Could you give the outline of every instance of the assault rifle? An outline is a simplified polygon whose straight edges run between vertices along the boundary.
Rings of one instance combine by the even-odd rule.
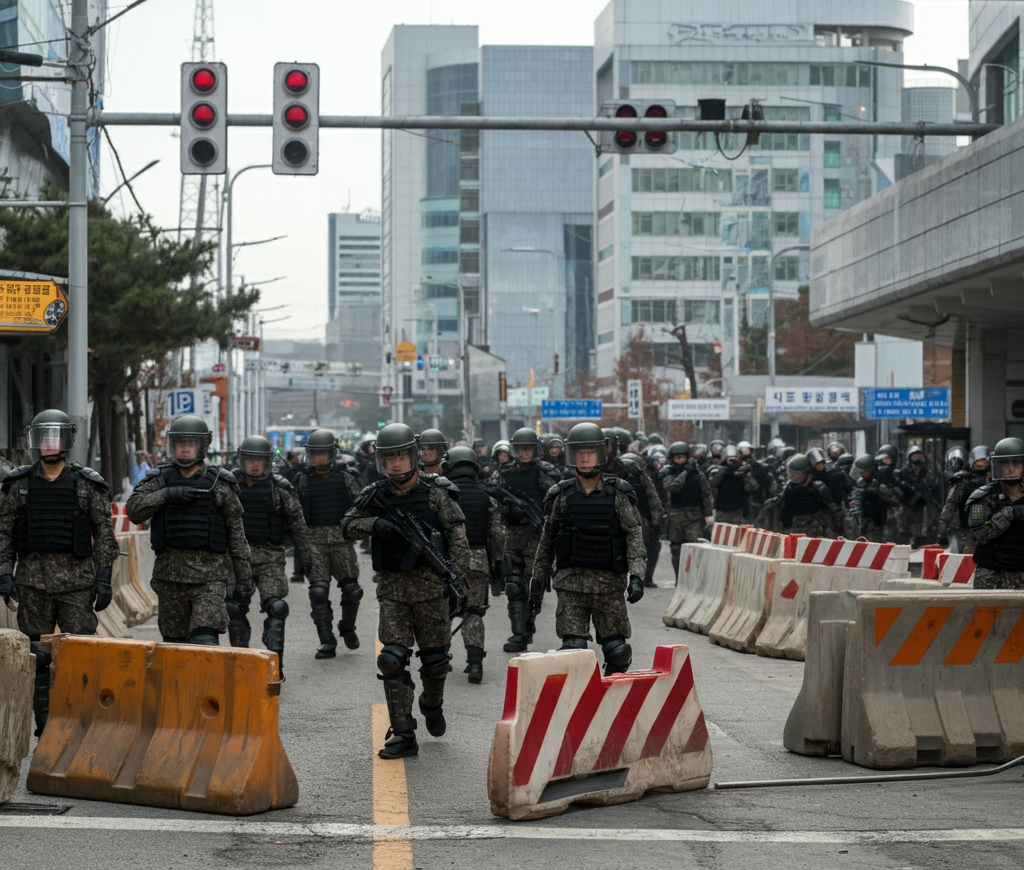
[[[910,494],[918,497],[937,510],[941,511],[944,506],[930,486],[927,478],[920,478],[901,469],[897,477],[897,482],[910,491]]]
[[[544,517],[540,507],[524,499],[501,487],[486,487],[488,494],[495,498],[499,503],[509,509],[514,509],[527,518],[534,531],[539,532],[543,529]]]

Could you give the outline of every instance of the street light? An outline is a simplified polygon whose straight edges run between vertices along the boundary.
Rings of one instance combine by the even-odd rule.
[[[126,178],[111,191],[101,202],[104,205],[123,187],[130,184],[130,182],[134,180],[160,162],[160,159],[154,159],[131,176],[132,177]]]
[[[775,324],[774,283],[774,268],[776,260],[783,254],[793,251],[807,251],[811,249],[808,244],[789,246],[780,250],[772,256],[769,263],[768,286],[768,357],[769,379],[770,385],[774,387],[776,383],[776,347]],[[779,427],[777,416],[773,414],[771,425],[771,437],[776,438],[779,434]]]
[[[952,76],[964,87],[969,99],[972,123],[979,123],[980,113],[978,88],[973,85],[968,79],[955,70],[949,68],[924,64],[920,65],[901,64],[877,61],[863,61],[857,61],[857,65],[875,66],[902,69],[908,69],[931,72],[941,72]],[[972,140],[979,137],[972,135]]]

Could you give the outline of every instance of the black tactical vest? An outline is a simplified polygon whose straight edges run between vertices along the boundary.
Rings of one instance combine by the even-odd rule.
[[[542,504],[545,494],[539,479],[539,469],[534,465],[524,470],[519,469],[514,465],[502,472],[501,478],[503,487],[521,499],[526,500],[538,506]]]
[[[151,547],[159,555],[167,549],[186,550],[205,550],[219,554],[227,552],[227,527],[225,517],[216,506],[213,493],[217,472],[213,470],[187,477],[183,476],[175,465],[159,469],[166,486],[183,486],[198,489],[202,494],[196,501],[186,504],[167,504],[154,514],[151,530]]]
[[[334,468],[329,476],[323,477],[313,471],[308,472],[306,476],[306,486],[302,500],[303,510],[308,527],[338,525],[352,503],[344,474],[348,473]]]
[[[81,509],[77,494],[78,473],[68,473],[51,482],[35,476],[27,478],[25,485],[25,513],[20,540],[19,553],[40,552],[70,553],[78,557],[86,557],[92,554],[91,528],[88,513]]]
[[[280,546],[284,543],[287,531],[284,517],[275,511],[274,485],[271,479],[267,478],[251,486],[243,483],[238,494],[244,511],[242,519],[246,538],[251,543],[269,543]]]
[[[792,524],[794,517],[812,515],[819,512],[822,508],[821,502],[812,485],[796,485],[790,484],[786,486],[784,499],[780,500],[779,513],[784,527],[788,528]]]
[[[487,544],[489,524],[489,497],[483,483],[476,480],[474,476],[460,476],[452,479],[460,491],[459,505],[465,515],[466,520],[465,525],[466,534],[471,548],[485,548]]]
[[[747,501],[742,477],[734,473],[725,472],[722,477],[718,487],[715,505],[716,509],[727,511],[735,511],[744,509]]]
[[[702,503],[700,483],[698,476],[701,472],[696,468],[684,466],[680,473],[686,473],[687,477],[681,489],[671,493],[670,503],[672,508],[700,507]]]
[[[984,544],[977,543],[973,555],[976,564],[989,569],[1014,572],[1024,572],[1024,521],[1014,520],[1004,533]],[[1011,502],[1000,500],[994,507],[997,511]]]
[[[888,506],[879,493],[865,488],[862,499],[861,505],[862,517],[870,521],[877,527],[883,527],[886,523],[888,515]]]
[[[442,528],[429,502],[430,485],[419,480],[408,494],[400,496],[391,492],[389,487],[379,487],[377,498],[391,504],[419,521],[420,528],[431,537],[434,545],[443,556],[447,555],[445,541]],[[371,540],[372,567],[376,571],[395,572],[428,566],[426,560],[420,555],[410,566],[404,567],[404,563],[411,547],[402,537],[397,537],[384,543],[379,536],[374,535]]]
[[[626,541],[626,535],[619,522],[615,508],[615,484],[606,480],[588,496],[574,485],[567,498],[566,511],[560,522],[555,539],[555,549],[558,569],[576,567],[625,573],[628,569]]]

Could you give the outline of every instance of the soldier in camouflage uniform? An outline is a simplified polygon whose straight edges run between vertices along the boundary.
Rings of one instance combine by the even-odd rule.
[[[341,593],[341,618],[338,623],[338,631],[347,648],[356,649],[361,645],[356,631],[356,622],[363,591],[358,581],[359,569],[354,546],[342,533],[341,520],[355,502],[360,490],[356,475],[337,461],[337,440],[330,430],[320,429],[312,433],[306,441],[306,460],[303,470],[296,478],[296,487],[312,544],[308,594],[311,605],[311,617],[316,627],[320,644],[315,653],[315,659],[335,658],[337,643],[333,629],[333,612],[330,600],[330,585],[332,576],[337,580]]]
[[[1024,590],[1024,439],[1010,437],[1000,440],[996,445],[990,458],[991,482],[980,487],[968,498],[966,507],[967,521],[977,541],[973,556],[975,564],[974,589]]]
[[[248,600],[252,594],[250,551],[244,532],[238,483],[230,471],[204,462],[212,436],[203,419],[187,414],[173,421],[167,432],[167,453],[171,461],[152,470],[136,485],[125,507],[130,521],[137,524],[151,520],[151,545],[156,554],[151,584],[159,599],[158,624],[163,641],[217,645],[229,622],[225,600],[229,593],[237,600]],[[234,589],[227,587],[234,567]]]
[[[467,672],[469,683],[482,683],[482,661],[485,656],[485,633],[483,617],[488,607],[488,590],[489,580],[503,583],[503,560],[506,537],[503,513],[498,502],[488,494],[484,484],[479,479],[479,459],[469,447],[456,447],[449,450],[446,466],[446,476],[459,491],[459,505],[466,519],[465,527],[470,550],[470,567],[466,575],[466,612],[461,631],[467,655]]]
[[[797,454],[788,461],[789,479],[780,494],[772,500],[780,518],[783,531],[787,533],[800,533],[810,537],[831,538],[839,536],[842,531],[843,515],[842,506],[836,502],[830,489],[824,481],[815,477],[811,459],[807,455]]]
[[[681,548],[683,543],[695,543],[703,536],[705,528],[714,521],[713,495],[708,481],[696,462],[690,459],[690,446],[685,442],[675,442],[670,445],[668,454],[669,462],[659,473],[669,500],[668,536],[674,575],[678,579]]]
[[[760,487],[749,466],[744,464],[735,445],[729,444],[722,449],[722,464],[708,468],[707,479],[715,498],[714,506],[716,521],[740,525],[749,521],[750,513],[750,498]]]
[[[988,482],[989,450],[986,445],[978,445],[972,449],[966,458],[971,463],[969,468],[951,467],[950,454],[956,451],[963,453],[963,449],[958,447],[947,451],[948,493],[940,518],[939,543],[957,553],[968,554],[973,553],[976,545],[974,533],[967,523],[965,517],[966,502],[973,492]]]
[[[441,431],[437,429],[424,429],[416,439],[419,446],[419,462],[421,474],[439,475],[443,474],[444,461],[449,447],[449,442]]]
[[[273,451],[270,442],[262,436],[250,436],[243,441],[238,450],[239,460],[244,475],[238,496],[244,509],[243,524],[251,555],[250,562],[255,590],[259,594],[260,610],[266,614],[262,639],[266,648],[278,654],[280,676],[283,682],[283,654],[286,619],[289,613],[287,602],[288,582],[285,576],[285,535],[294,541],[297,561],[305,574],[311,573],[311,542],[295,487],[283,476],[272,473]],[[250,601],[239,601],[229,596],[227,603],[229,618],[228,632],[232,646],[245,648],[249,646],[251,630],[247,615]]]
[[[33,701],[37,737],[42,733],[48,714],[51,657],[40,648],[40,636],[52,633],[59,622],[62,632],[93,635],[98,627],[95,612],[104,610],[111,601],[112,564],[120,552],[113,531],[107,483],[94,471],[67,459],[77,430],[66,413],[51,408],[36,415],[29,427],[29,448],[39,452],[35,463],[17,468],[6,476],[0,489],[0,594],[8,608],[17,610],[18,628],[29,637],[31,650],[36,657],[36,674]]]
[[[506,551],[512,558],[512,574],[506,579],[505,592],[512,634],[502,648],[507,652],[525,652],[534,637],[535,621],[528,608],[528,586],[542,523],[534,524],[523,509],[501,499],[506,521]],[[511,444],[514,461],[501,465],[489,481],[490,486],[509,491],[515,498],[534,506],[536,514],[540,514],[545,493],[562,478],[551,465],[538,459],[539,439],[535,432],[526,426],[513,433]]]
[[[914,445],[908,449],[906,464],[895,473],[900,488],[901,504],[896,542],[918,547],[925,543],[934,541],[938,514],[942,508],[938,484],[928,470],[924,453],[920,446]]]
[[[646,555],[642,524],[632,487],[622,479],[603,476],[605,441],[601,428],[592,423],[577,423],[566,438],[567,466],[575,468],[576,477],[553,486],[545,498],[545,524],[536,556],[530,591],[531,610],[538,613],[555,559],[558,566],[551,585],[557,593],[556,633],[562,640],[562,649],[586,649],[590,638],[590,626],[593,621],[597,643],[602,647],[605,675],[628,671],[633,651],[627,642],[632,632],[625,604],[638,602],[643,596]]]
[[[845,520],[847,538],[862,537],[868,541],[883,543],[889,540],[889,513],[899,505],[899,496],[892,482],[892,477],[877,473],[877,459],[865,453],[854,461],[853,470],[858,476],[853,488]]]
[[[412,705],[415,686],[408,669],[414,644],[418,646],[423,686],[418,705],[432,737],[445,734],[446,722],[442,707],[445,680],[449,671],[451,632],[450,593],[463,594],[463,579],[470,568],[470,553],[465,528],[465,517],[454,497],[458,490],[443,476],[421,479],[418,473],[418,452],[414,434],[406,424],[391,423],[379,432],[376,444],[377,464],[385,478],[364,490],[341,523],[346,540],[371,538],[373,567],[378,574],[377,595],[380,609],[378,635],[383,648],[377,659],[390,720],[387,740],[378,755],[389,760],[418,754]],[[403,511],[407,523],[416,525],[450,566],[456,578],[454,590],[446,589],[445,579],[409,541],[412,534],[387,518],[389,511]]]
[[[602,471],[625,480],[632,486],[637,498],[637,505],[644,523],[644,536],[647,548],[647,572],[645,576],[645,586],[654,587],[653,572],[660,554],[661,526],[667,514],[664,502],[651,475],[647,471],[645,463],[639,455],[630,452],[632,437],[628,431],[620,427],[603,429],[609,458],[603,466]],[[572,479],[575,475],[570,473],[567,478]]]

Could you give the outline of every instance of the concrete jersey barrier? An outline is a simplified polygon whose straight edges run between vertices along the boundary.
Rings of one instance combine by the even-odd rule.
[[[794,558],[797,562],[821,564],[832,567],[882,569],[899,572],[909,571],[910,546],[887,543],[873,543],[840,539],[801,538],[796,540]]]
[[[767,620],[772,600],[780,560],[743,553],[733,553],[730,558],[724,606],[708,633],[710,642],[746,653],[754,653],[756,642]]]
[[[685,544],[681,547],[679,572],[676,592],[663,617],[663,622],[668,625],[706,634],[724,607],[729,568],[729,558],[736,550],[711,544]]]
[[[712,754],[705,720],[698,700],[687,646],[658,646],[652,669],[602,677],[594,650],[574,650],[523,654],[509,661],[503,717],[495,728],[488,769],[488,791],[492,813],[514,820],[535,819],[559,814],[573,803],[608,805],[636,800],[649,790],[681,791],[705,788],[711,778]]]

